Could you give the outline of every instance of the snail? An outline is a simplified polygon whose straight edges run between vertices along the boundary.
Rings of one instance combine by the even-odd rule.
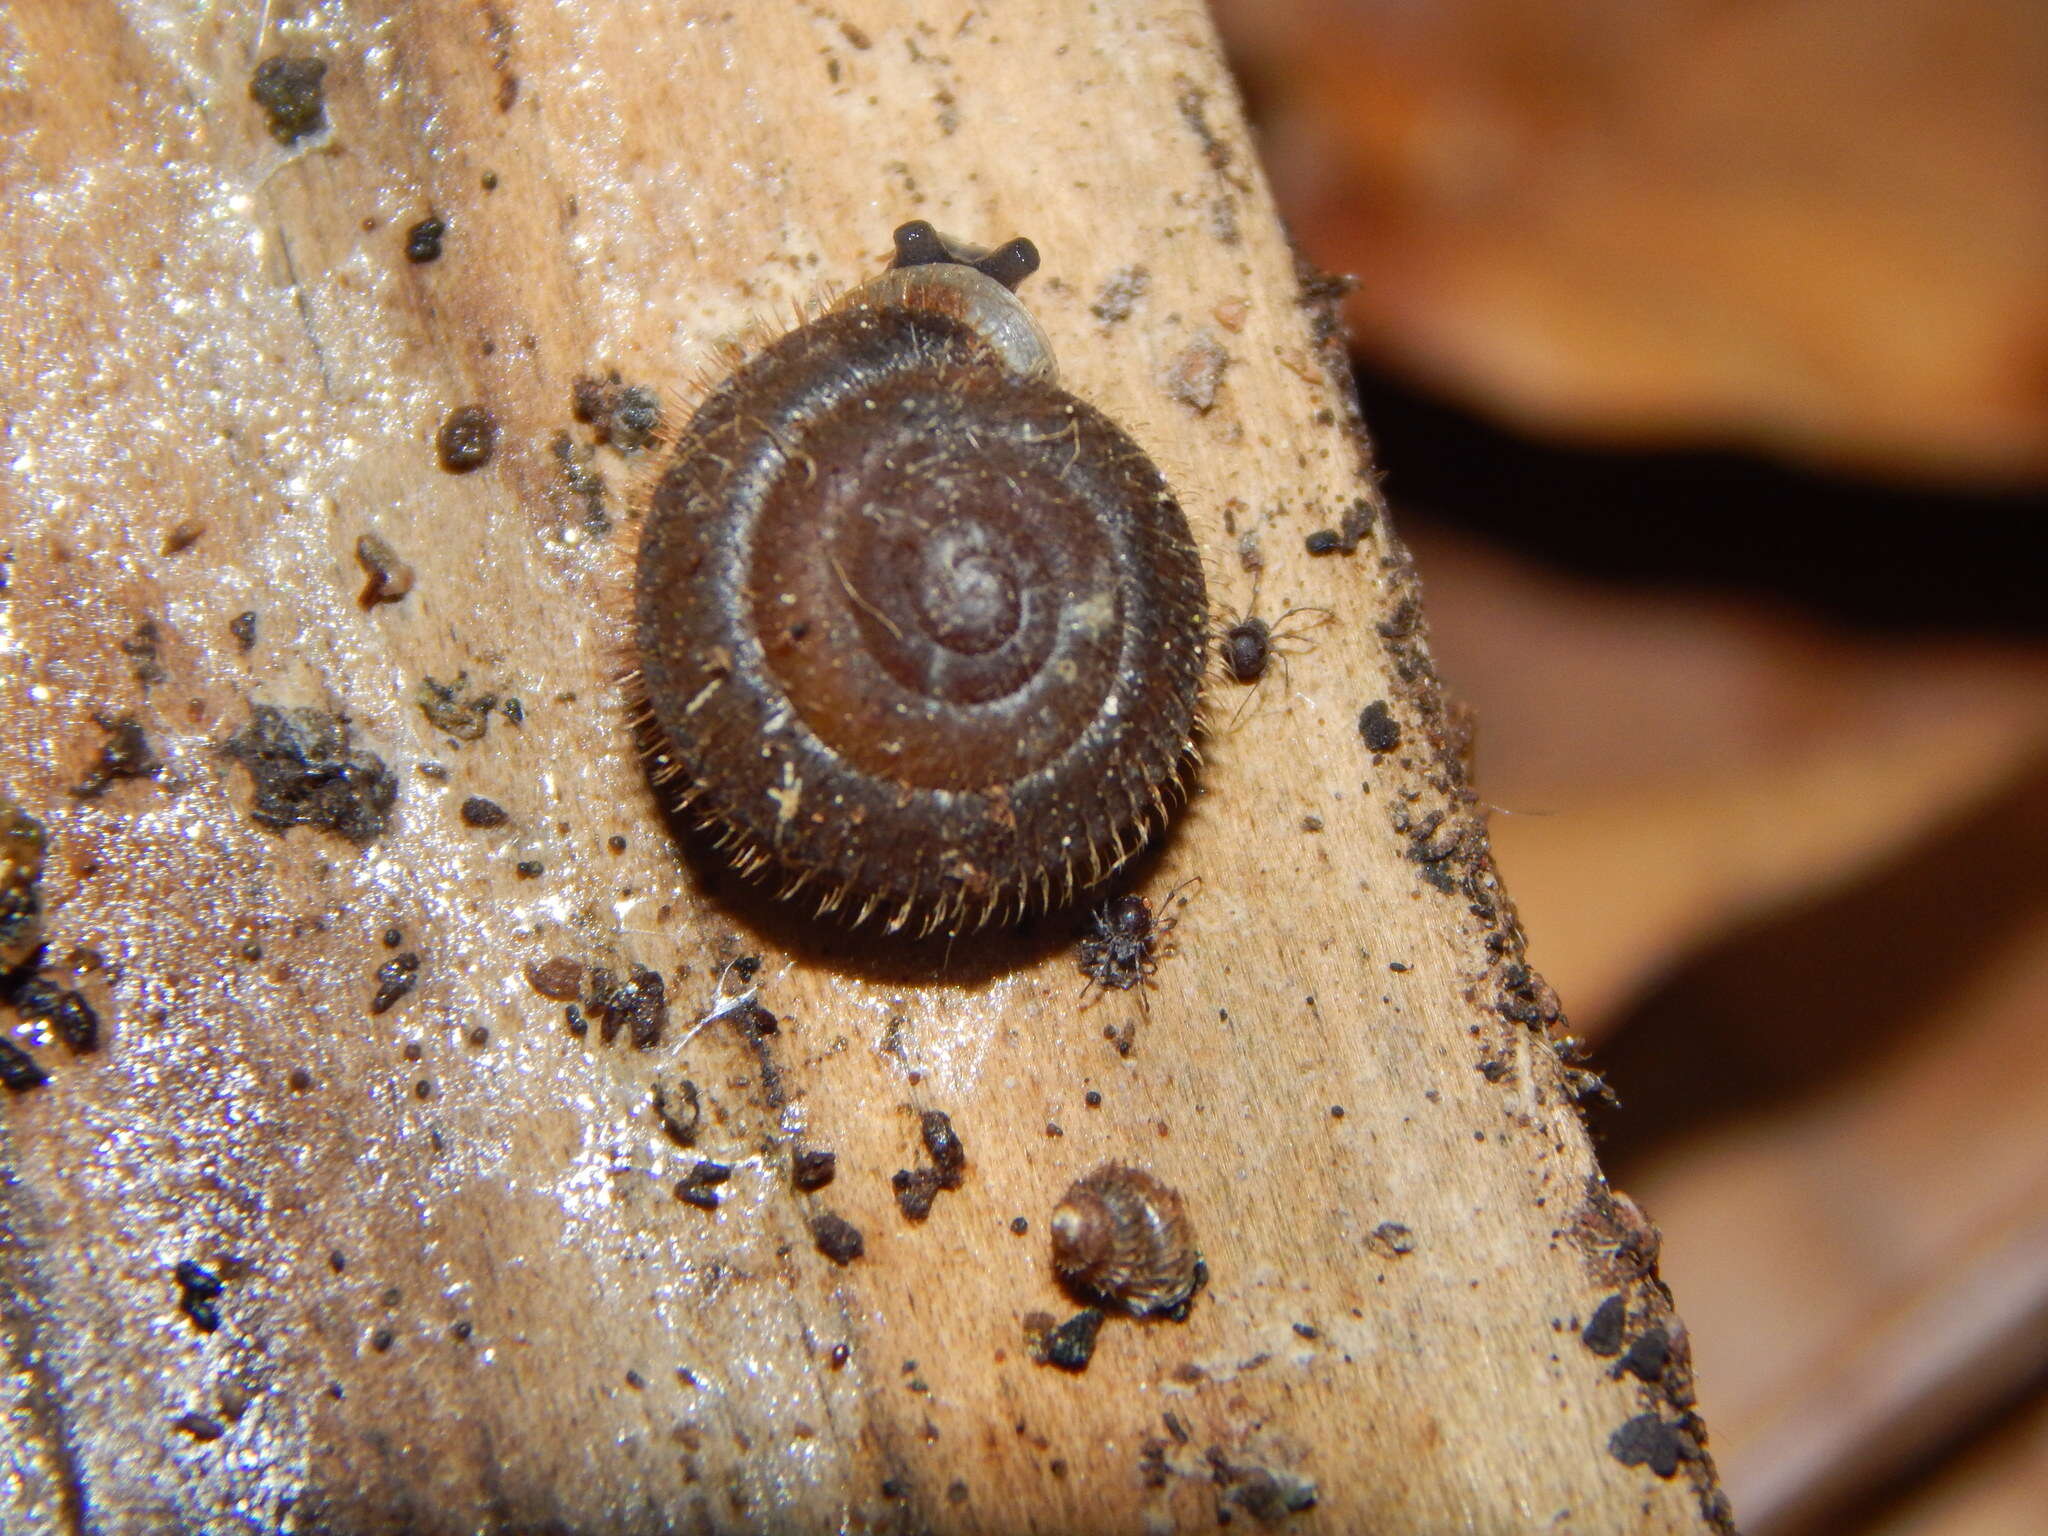
[[[1158,469],[1122,429],[1057,385],[1049,342],[1013,290],[1039,263],[1027,239],[987,252],[947,240],[921,220],[900,227],[890,268],[742,364],[696,411],[652,497],[637,565],[635,638],[651,772],[744,875],[774,879],[778,896],[814,895],[818,912],[948,934],[1068,903],[1129,860],[1163,821],[1191,757],[1208,633],[1205,579],[1188,524]]]
[[[1072,1184],[1050,1218],[1053,1264],[1062,1279],[1081,1294],[1139,1315],[1172,1312],[1190,1300],[1204,1273],[1180,1195],[1144,1170],[1108,1162]]]

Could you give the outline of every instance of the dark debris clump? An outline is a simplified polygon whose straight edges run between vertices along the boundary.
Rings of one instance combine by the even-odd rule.
[[[378,755],[354,748],[346,717],[318,709],[253,705],[249,724],[225,743],[222,750],[248,768],[256,792],[251,814],[260,825],[281,831],[303,824],[333,831],[363,847],[386,831],[397,795],[397,778]]]
[[[325,60],[313,57],[276,54],[260,63],[252,78],[249,93],[266,114],[268,132],[279,144],[290,145],[324,127],[324,77],[328,66]]]

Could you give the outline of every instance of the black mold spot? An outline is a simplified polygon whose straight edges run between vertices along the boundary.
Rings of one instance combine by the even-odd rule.
[[[397,795],[397,780],[378,755],[350,747],[351,732],[345,717],[313,708],[280,709],[269,705],[254,705],[248,726],[225,743],[222,749],[248,769],[256,792],[250,815],[261,825],[280,831],[303,824],[333,831],[363,847],[386,831]]]

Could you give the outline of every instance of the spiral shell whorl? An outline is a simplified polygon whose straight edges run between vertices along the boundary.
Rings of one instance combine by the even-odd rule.
[[[950,930],[1066,900],[1139,849],[1189,754],[1206,648],[1206,600],[1200,564],[1184,519],[1154,465],[1108,418],[1049,382],[1012,366],[1016,328],[991,339],[989,316],[1023,311],[1006,287],[969,265],[910,266],[879,279],[955,294],[965,273],[970,303],[906,305],[868,294],[777,340],[712,394],[697,414],[655,494],[640,558],[637,636],[658,770],[681,778],[684,804],[720,837],[743,872],[779,871],[787,894],[811,886],[825,907]]]
[[[1082,1292],[1118,1304],[1135,1315],[1169,1311],[1189,1298],[1197,1284],[1199,1259],[1180,1195],[1143,1170],[1110,1162],[1071,1185],[1051,1218],[1053,1263],[1063,1279]]]

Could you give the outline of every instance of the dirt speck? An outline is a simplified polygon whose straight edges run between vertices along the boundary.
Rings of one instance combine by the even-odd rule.
[[[96,721],[105,736],[96,761],[72,792],[79,799],[98,799],[116,780],[149,777],[163,766],[150,747],[143,727],[132,714],[111,719],[99,716]]]
[[[675,1199],[702,1210],[715,1210],[721,1201],[716,1189],[730,1180],[732,1166],[703,1158],[674,1186]]]
[[[652,1087],[651,1105],[664,1134],[679,1147],[693,1147],[702,1124],[702,1111],[698,1087],[691,1079],[685,1078],[680,1081],[675,1095],[672,1099],[658,1079]]]
[[[252,609],[240,613],[230,620],[228,628],[240,651],[245,654],[254,649],[258,632],[258,613]]]

